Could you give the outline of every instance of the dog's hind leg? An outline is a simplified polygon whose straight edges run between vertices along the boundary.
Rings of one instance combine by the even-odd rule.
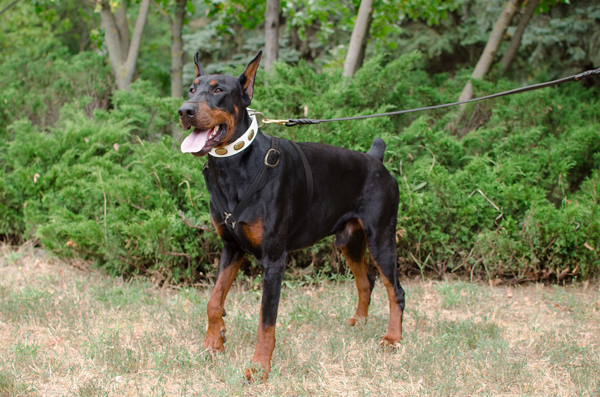
[[[236,247],[226,243],[223,249],[219,265],[219,273],[216,284],[209,300],[207,307],[208,324],[207,333],[202,347],[216,353],[224,351],[224,337],[226,329],[224,324],[223,317],[225,315],[224,304],[227,294],[239,270],[244,257],[244,252]]]
[[[356,312],[354,316],[348,320],[349,326],[354,326],[358,322],[367,320],[368,312],[372,290],[374,286],[374,277],[369,271],[366,255],[366,250],[367,244],[364,232],[358,220],[352,218],[346,225],[343,231],[336,235],[336,240],[335,245],[340,248],[354,276],[356,285],[358,292],[358,302]]]
[[[390,318],[387,334],[382,338],[381,343],[385,345],[393,345],[401,340],[402,334],[402,320],[405,304],[404,291],[399,282],[397,274],[395,235],[395,216],[385,225],[377,227],[369,225],[363,225],[367,239],[369,250],[375,264],[378,269],[387,292],[389,301]]]

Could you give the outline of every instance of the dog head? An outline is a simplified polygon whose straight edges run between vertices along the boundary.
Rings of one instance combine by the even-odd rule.
[[[234,141],[234,137],[239,123],[246,116],[246,108],[250,105],[253,95],[254,82],[263,51],[259,51],[255,58],[248,64],[244,72],[237,78],[224,75],[209,75],[205,74],[199,62],[198,53],[195,54],[196,76],[188,92],[188,99],[178,110],[180,123],[185,130],[193,129],[192,133],[183,141],[181,148],[182,152],[191,153],[196,156],[205,156],[212,148],[225,146]]]

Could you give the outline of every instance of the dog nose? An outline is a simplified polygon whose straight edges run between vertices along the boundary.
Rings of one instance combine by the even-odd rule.
[[[190,104],[184,104],[179,108],[178,113],[180,118],[184,117],[185,116],[190,117],[194,117],[196,114],[196,108]]]

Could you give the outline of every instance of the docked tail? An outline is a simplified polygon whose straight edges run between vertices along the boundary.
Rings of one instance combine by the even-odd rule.
[[[371,147],[367,153],[367,154],[372,156],[378,159],[383,162],[383,159],[386,146],[384,142],[381,138],[378,137],[374,139],[374,140]]]

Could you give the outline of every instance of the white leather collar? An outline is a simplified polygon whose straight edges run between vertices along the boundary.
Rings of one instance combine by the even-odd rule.
[[[249,129],[238,139],[232,143],[226,146],[212,149],[209,152],[210,156],[222,158],[225,157],[229,157],[239,153],[245,149],[250,146],[250,145],[256,137],[258,130],[258,125],[256,115],[249,115],[252,121]]]

